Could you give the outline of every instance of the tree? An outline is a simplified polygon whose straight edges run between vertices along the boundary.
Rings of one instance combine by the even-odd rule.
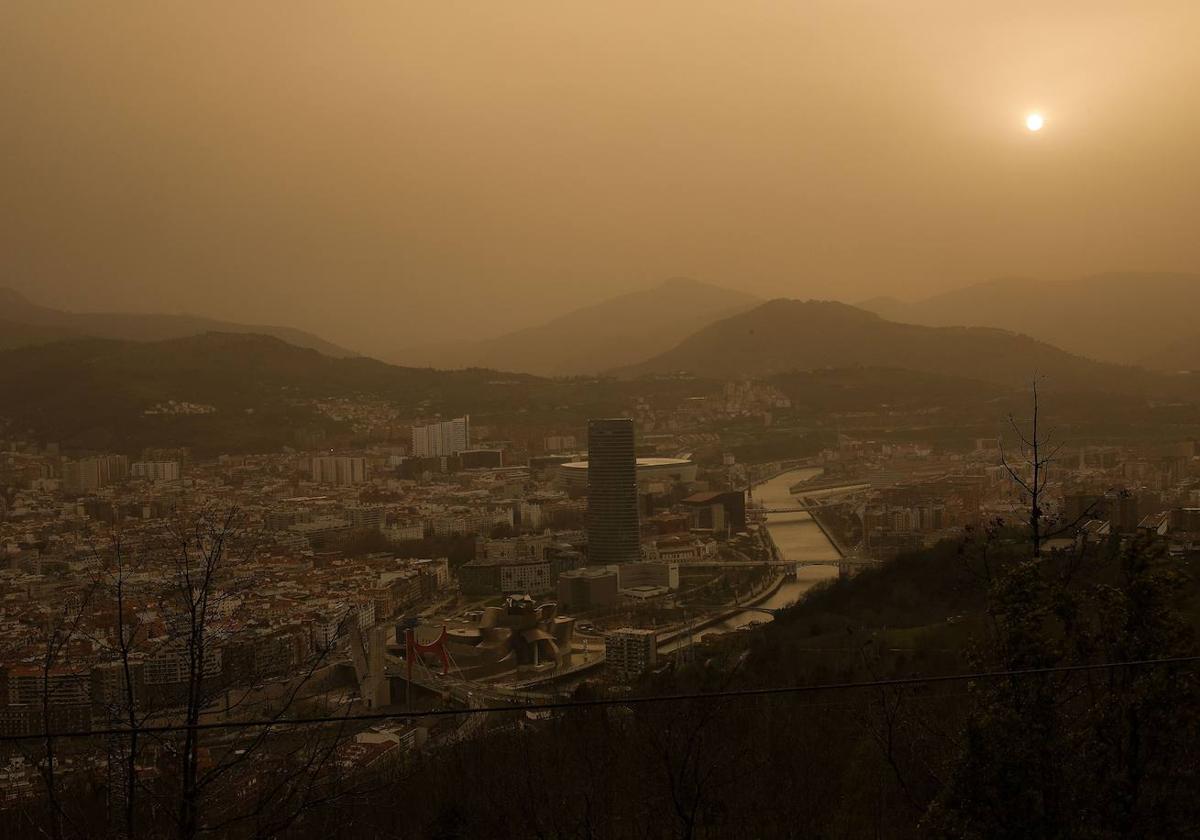
[[[1001,453],[1002,463],[1011,479],[1023,490],[1029,501],[1028,523],[1033,557],[1039,556],[1043,540],[1042,527],[1044,515],[1043,500],[1049,476],[1048,469],[1061,449],[1061,444],[1056,444],[1048,437],[1044,437],[1039,427],[1040,415],[1038,379],[1034,378],[1031,384],[1032,402],[1032,414],[1030,422],[1030,431],[1027,435],[1010,413],[1009,422],[1019,442],[1020,464],[1011,463],[1001,441]]]
[[[141,627],[135,611],[129,609],[129,579],[130,555],[119,534],[113,542],[111,567],[103,569],[114,604],[114,627],[112,650],[119,668],[119,697],[110,702],[110,717],[114,723],[118,721],[128,727],[124,747],[117,756],[120,766],[119,787],[123,824],[121,828],[125,837],[132,838],[137,834],[138,795],[139,789],[137,768],[142,746],[140,732],[145,719],[138,711],[139,692],[134,674],[134,656],[141,640]]]
[[[183,714],[184,740],[179,756],[178,837],[188,840],[196,835],[199,824],[199,803],[200,787],[198,783],[200,715],[208,702],[207,686],[209,682],[211,655],[209,622],[225,596],[217,585],[228,542],[233,538],[238,510],[231,508],[222,514],[215,511],[204,511],[175,531],[174,606],[181,610],[185,620],[183,643],[187,667]]]
[[[68,600],[50,616],[44,639],[39,665],[39,685],[43,754],[40,769],[45,787],[50,818],[51,836],[57,840],[63,836],[65,813],[61,800],[56,765],[57,756],[55,730],[61,716],[56,714],[55,701],[59,699],[57,689],[64,681],[81,678],[82,673],[72,667],[70,646],[79,639],[84,614],[95,590],[95,585],[92,581],[74,598]]]

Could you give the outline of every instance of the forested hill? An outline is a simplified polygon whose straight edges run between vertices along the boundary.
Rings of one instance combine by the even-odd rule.
[[[579,707],[532,720],[518,710],[486,736],[437,750],[371,780],[371,792],[352,809],[333,804],[299,823],[302,836],[322,836],[332,821],[348,835],[443,837],[519,836],[576,837],[805,837],[946,838],[1191,837],[1199,827],[1200,670],[1193,664],[1071,670],[1081,665],[1194,656],[1198,590],[1189,563],[1169,558],[1154,541],[1093,546],[1086,554],[1027,560],[1029,546],[1020,534],[991,534],[904,556],[889,565],[818,589],[768,625],[697,645],[689,657],[635,687],[632,696],[668,698],[657,702],[622,703],[627,694],[607,695],[613,705]],[[1016,671],[1012,676],[924,682],[919,677]],[[388,807],[398,792],[418,783],[422,792],[402,810]],[[599,694],[583,688],[577,698],[595,700]]]
[[[475,408],[480,411],[520,399],[524,390],[539,385],[535,377],[474,370],[450,372],[398,367],[364,357],[335,358],[264,335],[210,333],[160,342],[129,342],[99,339],[72,340],[0,352],[0,413],[17,433],[30,432],[36,438],[89,448],[109,448],[158,441],[220,449],[271,451],[290,441],[289,431],[320,419],[307,404],[316,399],[364,395],[413,411],[422,406],[450,412]],[[162,406],[172,401],[197,407],[163,414]]]
[[[135,452],[144,446],[190,446],[199,454],[278,451],[281,445],[297,445],[297,433],[338,426],[314,408],[313,401],[344,398],[387,405],[402,424],[419,417],[471,415],[485,421],[558,424],[563,428],[579,427],[591,416],[608,416],[628,406],[636,396],[652,394],[660,404],[703,392],[708,383],[644,381],[640,382],[547,380],[535,376],[478,369],[450,371],[396,366],[365,357],[335,358],[267,336],[248,334],[211,333],[157,342],[80,339],[0,351],[0,434],[62,444],[65,448]],[[161,407],[172,402],[191,406],[164,412]]]
[[[789,371],[862,366],[900,368],[918,372],[972,379],[1013,387],[1028,383],[1033,375],[1045,376],[1061,388],[1128,393],[1146,389],[1150,381],[1143,371],[1088,360],[1020,334],[982,327],[930,327],[892,322],[870,312],[836,302],[779,299],[708,325],[665,353],[617,372],[625,376],[685,370],[716,378],[761,377]]]

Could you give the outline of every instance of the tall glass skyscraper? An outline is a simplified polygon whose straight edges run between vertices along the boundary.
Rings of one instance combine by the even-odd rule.
[[[590,420],[588,426],[588,506],[587,523],[589,564],[616,564],[640,561],[639,519],[637,495],[636,461],[633,420],[627,418]]]

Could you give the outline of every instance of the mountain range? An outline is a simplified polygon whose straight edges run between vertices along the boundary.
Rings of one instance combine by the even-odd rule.
[[[988,326],[1024,333],[1088,358],[1121,364],[1136,364],[1155,369],[1200,369],[1200,326],[1195,315],[1200,309],[1200,274],[1126,272],[1098,274],[1071,280],[1050,282],[1021,278],[1002,278],[909,302],[882,296],[858,304],[892,321],[931,326]]]
[[[260,408],[293,398],[366,393],[423,413],[423,399],[449,411],[509,411],[522,398],[535,411],[543,398],[574,413],[606,387],[562,378],[554,385],[537,375],[603,374],[621,381],[685,371],[701,379],[767,378],[797,372],[869,369],[984,383],[1004,389],[1022,388],[1036,375],[1061,391],[1190,400],[1191,377],[1166,377],[1151,370],[1200,369],[1200,334],[1182,329],[1192,313],[1161,305],[1133,307],[1124,321],[1094,300],[1077,308],[1084,316],[1051,322],[1048,312],[1071,295],[1052,284],[1048,291],[1034,281],[1004,280],[946,294],[919,305],[877,298],[864,308],[828,301],[780,299],[763,302],[745,294],[686,279],[677,279],[568,313],[546,323],[485,341],[449,345],[423,361],[441,370],[393,365],[360,356],[298,329],[236,325],[191,316],[73,313],[36,305],[14,292],[0,289],[0,350],[10,347],[0,360],[0,402],[8,404],[4,415],[24,427],[67,438],[78,437],[92,417],[103,416],[98,426],[145,425],[139,417],[151,397],[218,404],[222,411]],[[966,309],[978,320],[1027,321],[1032,331],[1084,342],[1083,320],[1098,337],[1109,328],[1090,320],[1104,317],[1126,350],[1108,357],[1146,361],[1151,371],[1087,356],[1013,330],[981,325],[928,325],[914,320],[969,319]],[[1151,275],[1160,294],[1187,300],[1199,278],[1188,275]],[[1119,301],[1134,281],[1132,275],[1104,275],[1096,287]],[[1157,332],[1158,352],[1141,355],[1151,343],[1148,322],[1168,318],[1174,326]],[[1024,313],[1014,300],[1049,301],[1042,312]],[[626,386],[613,383],[602,400],[615,399]],[[661,392],[669,381],[659,378],[643,385]],[[519,375],[493,373],[500,369],[524,371]]]
[[[1135,392],[1145,387],[1146,375],[1143,371],[1083,358],[1027,336],[993,328],[977,327],[930,327],[889,321],[874,313],[838,302],[778,299],[708,325],[669,350],[640,363],[613,371],[623,377],[686,371],[705,378],[762,378],[794,370],[860,367],[889,367],[1019,387],[1037,375],[1072,389]]]
[[[357,354],[308,332],[288,327],[243,324],[184,314],[100,313],[79,313],[39,305],[12,289],[0,288],[0,349],[42,344],[66,339],[91,337],[135,341],[158,341],[188,337],[210,332],[266,334],[298,347],[311,348],[331,357],[349,357]]]
[[[912,302],[881,296],[857,305],[889,322],[925,327],[988,328],[1028,336],[1045,344],[1035,351],[1015,335],[990,342],[1008,342],[1025,362],[1035,357],[1054,368],[1068,363],[1052,349],[1098,361],[1165,371],[1200,370],[1200,329],[1193,314],[1200,309],[1200,274],[1109,273],[1059,283],[1017,278],[998,279]],[[453,369],[478,367],[548,376],[592,375],[605,372],[659,371],[717,336],[737,355],[739,322],[706,334],[709,328],[753,311],[764,302],[752,295],[685,278],[676,279],[571,311],[543,323],[482,340],[455,340],[397,351],[389,360],[401,365]],[[287,327],[242,324],[191,315],[75,312],[38,305],[13,290],[0,288],[0,349],[87,337],[140,341],[160,341],[214,332],[263,334],[340,359],[357,354],[309,332]],[[805,349],[805,359],[773,358],[771,348],[755,348],[761,362],[744,359],[738,370],[784,369],[864,358],[891,364],[890,349],[902,332],[890,326],[878,337],[881,359],[862,347],[862,356],[843,347],[831,360],[817,347]],[[847,327],[848,309],[825,308]],[[796,330],[822,329],[802,316]],[[979,341],[977,333],[961,332],[958,340]],[[922,369],[940,372],[927,358]],[[1084,369],[1078,362],[1068,365],[1075,374]],[[821,346],[832,346],[833,336],[826,336]],[[906,332],[910,344],[921,333]],[[998,362],[974,369],[999,369]]]
[[[546,376],[584,375],[633,364],[670,349],[696,331],[720,319],[747,310],[762,301],[751,295],[686,278],[674,278],[654,287],[625,294],[563,314],[547,322],[488,339],[470,342],[449,342],[399,351],[392,359],[399,364],[452,368],[482,367],[520,371]]]
[[[1006,416],[1001,400],[1019,398],[1033,376],[1044,376],[1053,392],[1073,395],[1064,405],[1088,422],[1148,422],[1147,405],[1186,406],[1197,403],[1195,377],[1173,376],[1083,359],[1028,337],[989,328],[938,328],[896,323],[845,304],[820,301],[774,300],[704,327],[671,349],[642,363],[617,369],[620,376],[550,379],[478,369],[451,371],[396,366],[366,357],[336,358],[271,337],[244,333],[211,333],[161,341],[69,339],[0,351],[0,437],[58,442],[69,450],[137,452],[148,446],[189,446],[198,457],[228,452],[270,452],[290,443],[312,448],[312,434],[331,434],[345,446],[353,429],[321,408],[330,399],[364,400],[400,423],[423,416],[471,413],[506,433],[519,433],[531,424],[562,428],[579,427],[590,417],[606,416],[646,397],[671,405],[714,390],[721,379],[766,378],[785,390],[800,411],[817,418],[830,411],[931,410],[960,429],[982,417]]]

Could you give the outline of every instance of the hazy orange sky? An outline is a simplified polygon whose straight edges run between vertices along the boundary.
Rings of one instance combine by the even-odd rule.
[[[78,3],[13,0],[0,5],[1,284],[66,308],[179,311],[300,326],[371,353],[453,335],[501,333],[577,305],[683,274],[768,296],[859,298],[880,294],[911,297],[1011,273],[1052,278],[1116,269],[1200,271],[1200,1],[899,2],[478,2]],[[1023,129],[1025,113],[1045,113],[1047,127],[1036,136]]]

